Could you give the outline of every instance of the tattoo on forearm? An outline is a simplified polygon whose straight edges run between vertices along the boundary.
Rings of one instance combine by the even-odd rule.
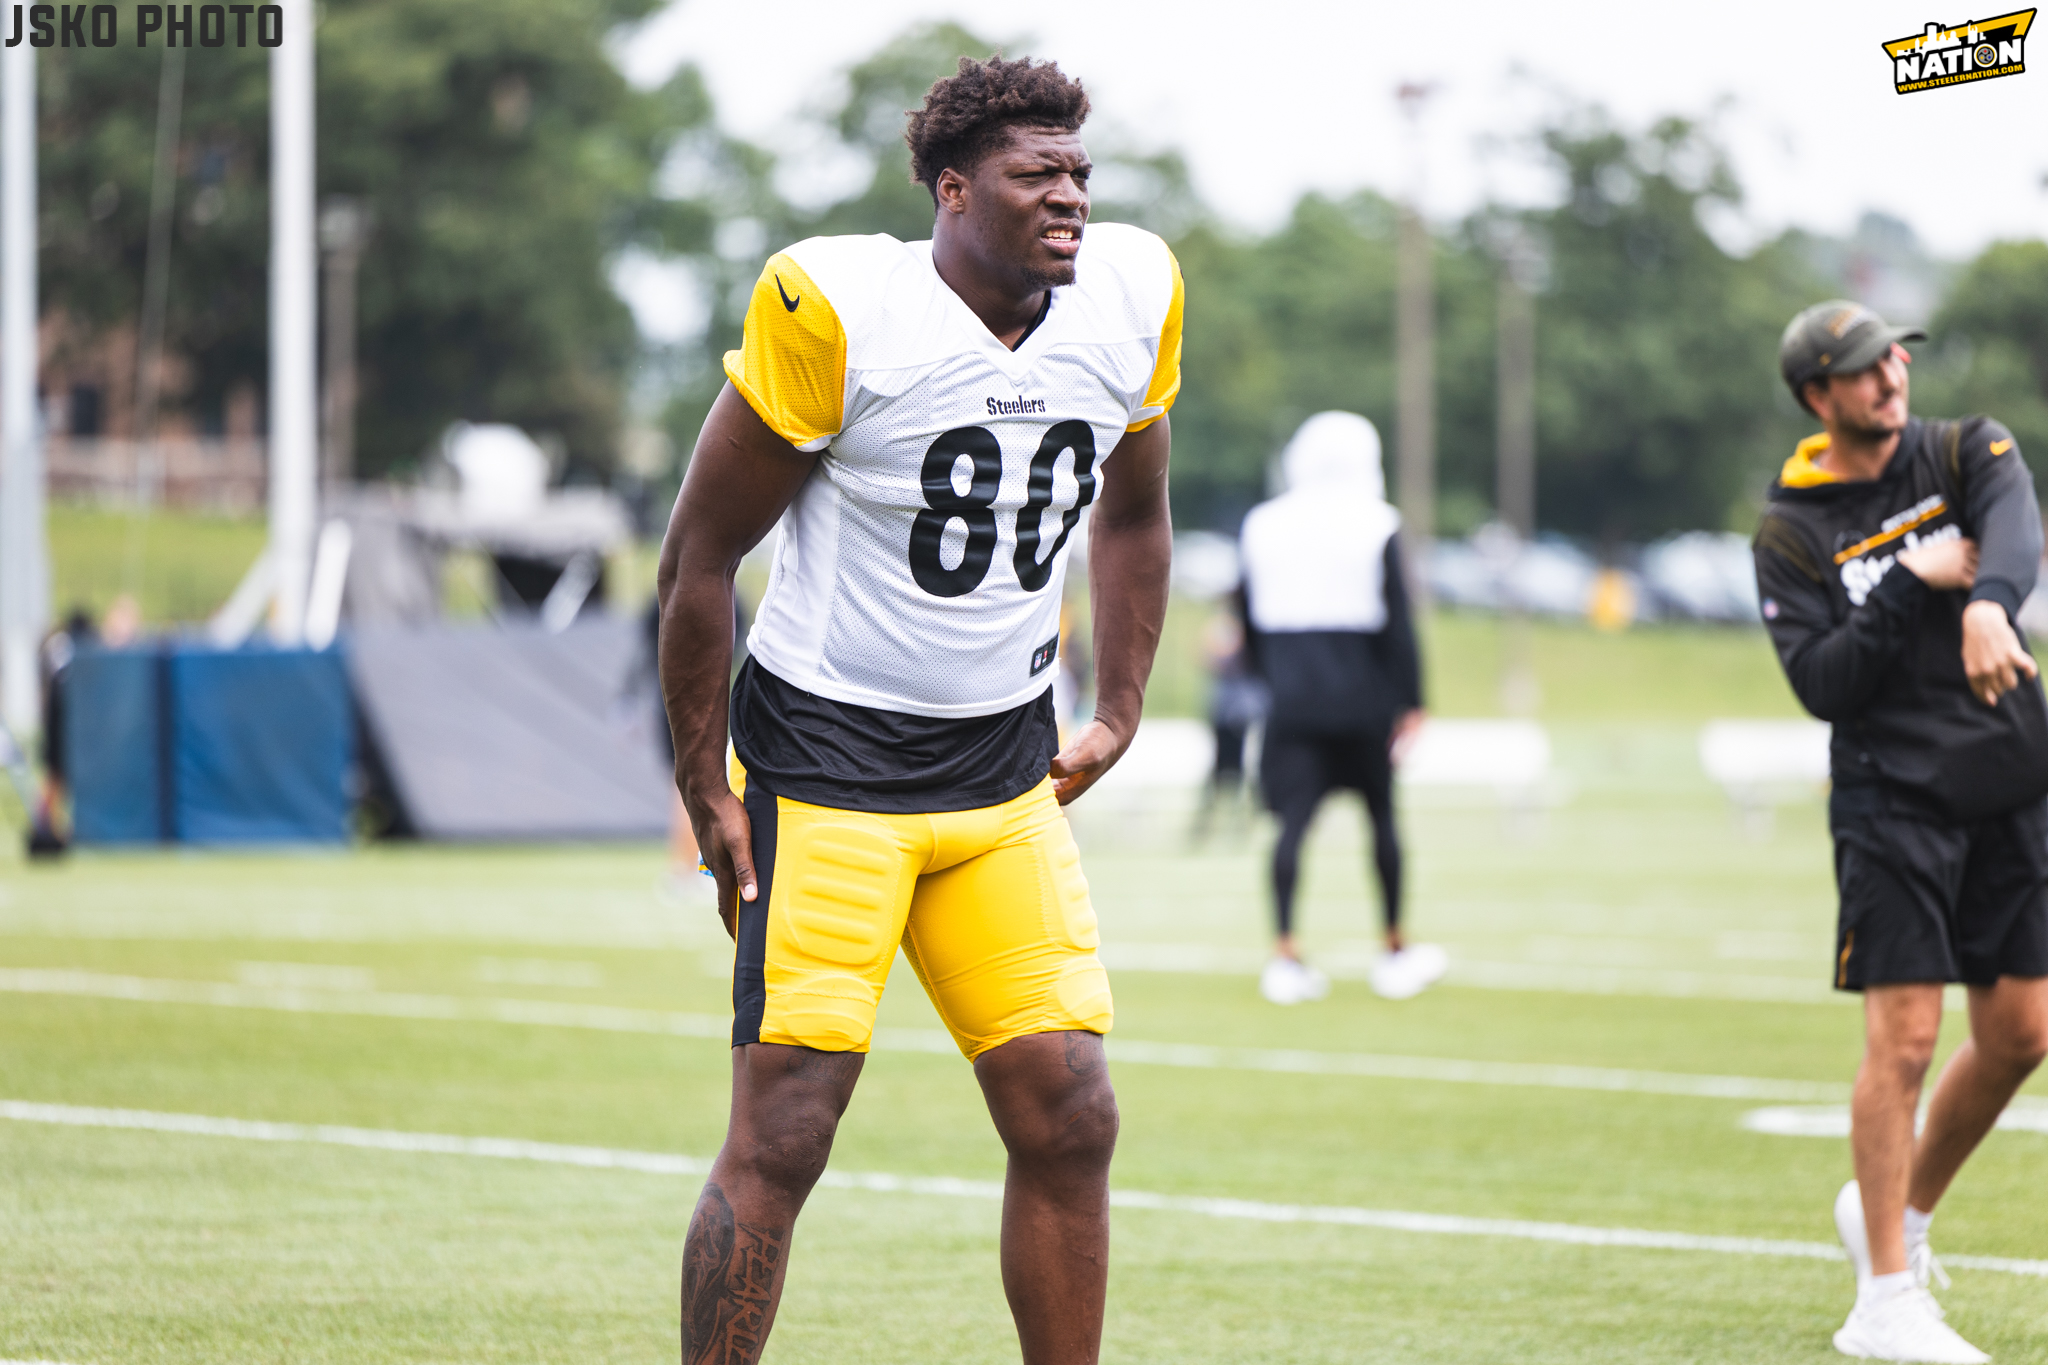
[[[683,1264],[681,1318],[683,1365],[755,1365],[765,1344],[778,1276],[786,1253],[791,1229],[765,1227],[739,1222],[719,1185],[707,1184],[702,1191],[687,1235]]]

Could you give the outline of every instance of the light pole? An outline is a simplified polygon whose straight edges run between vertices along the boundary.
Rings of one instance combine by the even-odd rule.
[[[1497,517],[1512,537],[1506,573],[1511,576],[1524,546],[1532,540],[1536,530],[1534,289],[1542,263],[1524,231],[1509,227],[1498,238],[1499,275],[1497,290]],[[1507,634],[1501,690],[1503,710],[1516,715],[1534,714],[1541,697],[1533,665],[1528,623],[1512,580],[1504,584],[1503,602]]]
[[[357,333],[357,274],[369,230],[369,214],[359,200],[348,196],[331,196],[325,202],[319,220],[320,243],[324,254],[324,417],[323,484],[330,492],[348,485],[354,478],[354,416],[357,397],[356,339]]]
[[[316,304],[317,249],[315,239],[314,38],[311,0],[283,0],[280,44],[271,50],[271,201],[269,446],[269,545],[275,586],[274,639],[289,646],[303,643],[317,509]]]
[[[147,513],[162,483],[157,424],[167,312],[172,227],[175,215],[177,150],[180,136],[185,48],[166,44],[161,65],[142,305],[136,345],[133,505],[130,513],[124,589],[138,595],[142,584]]]
[[[1409,585],[1418,609],[1426,609],[1430,600],[1426,572],[1434,525],[1435,460],[1434,403],[1434,311],[1431,242],[1422,211],[1424,164],[1421,143],[1421,115],[1434,86],[1404,82],[1395,93],[1408,125],[1412,165],[1408,198],[1400,209],[1397,245],[1396,328],[1396,370],[1397,463]]]
[[[44,524],[44,473],[38,417],[36,64],[32,47],[26,44],[0,50],[0,179],[0,710],[13,733],[25,736],[40,723],[38,648],[48,620],[49,579]]]

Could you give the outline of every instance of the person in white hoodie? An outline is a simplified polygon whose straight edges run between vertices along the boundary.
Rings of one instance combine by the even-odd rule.
[[[1339,788],[1360,791],[1370,812],[1386,948],[1369,977],[1375,992],[1393,999],[1414,996],[1442,975],[1446,957],[1435,945],[1405,943],[1401,922],[1403,862],[1392,793],[1393,767],[1424,719],[1419,654],[1403,573],[1398,512],[1385,501],[1380,439],[1371,421],[1355,413],[1332,411],[1313,415],[1299,427],[1280,457],[1286,491],[1249,512],[1240,537],[1250,654],[1272,695],[1259,768],[1264,798],[1281,823],[1271,868],[1277,935],[1275,956],[1262,974],[1261,992],[1274,1003],[1290,1004],[1321,997],[1328,990],[1326,977],[1303,962],[1293,933],[1302,841],[1323,798]]]

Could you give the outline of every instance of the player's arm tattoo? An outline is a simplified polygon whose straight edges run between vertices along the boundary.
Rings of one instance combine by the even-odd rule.
[[[683,1365],[752,1365],[760,1359],[773,1309],[778,1281],[792,1229],[766,1227],[737,1221],[732,1207],[718,1184],[708,1182],[701,1193],[687,1236],[684,1253],[681,1312],[681,1353]]]

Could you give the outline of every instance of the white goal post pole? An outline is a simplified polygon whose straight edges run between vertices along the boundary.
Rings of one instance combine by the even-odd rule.
[[[269,440],[269,541],[276,591],[272,635],[280,644],[304,644],[317,514],[317,250],[315,221],[314,18],[311,0],[282,0],[282,43],[271,51],[271,216]]]
[[[45,538],[44,473],[38,417],[36,64],[33,49],[25,43],[0,50],[0,712],[15,735],[26,736],[40,725],[39,647],[49,620],[49,571]]]

